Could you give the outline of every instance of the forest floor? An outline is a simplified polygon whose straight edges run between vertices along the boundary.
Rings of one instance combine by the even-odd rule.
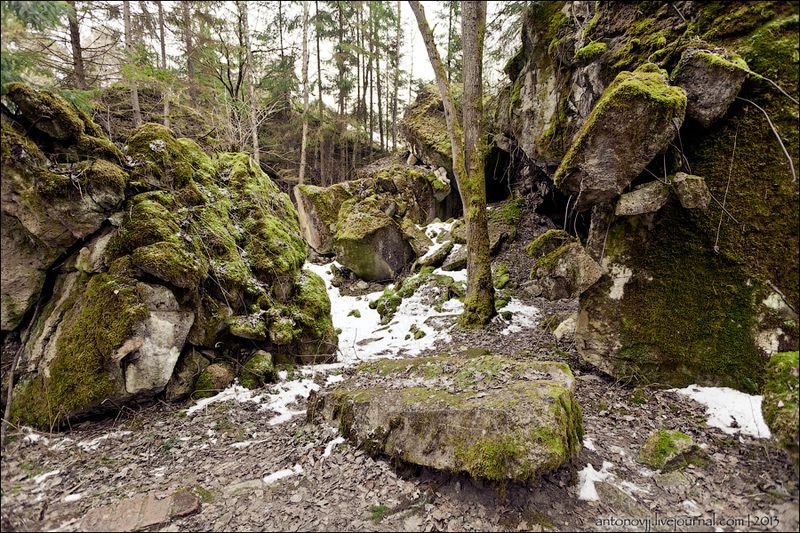
[[[542,323],[553,314],[563,317],[575,310],[575,302],[547,302],[516,291],[511,321],[499,318],[485,330],[465,332],[453,328],[457,306],[426,317],[427,336],[411,343],[399,335],[380,338],[376,316],[369,316],[368,297],[350,296],[330,286],[335,325],[342,327],[340,364],[306,367],[273,386],[255,392],[235,387],[195,406],[159,404],[122,413],[114,420],[84,422],[63,433],[42,434],[23,428],[13,433],[2,457],[2,530],[46,530],[69,531],[130,526],[162,531],[206,530],[343,531],[654,530],[761,531],[798,529],[798,480],[788,457],[770,441],[733,428],[710,427],[705,406],[674,390],[633,389],[579,365],[571,334],[557,340]],[[371,457],[339,438],[335,427],[306,424],[304,413],[308,391],[333,386],[366,353],[372,356],[411,356],[461,351],[466,348],[486,348],[509,356],[569,362],[576,376],[576,396],[582,408],[585,428],[584,447],[575,461],[530,484],[488,482]],[[704,466],[691,465],[681,474],[659,474],[638,462],[639,449],[653,429],[677,429],[691,436],[710,459]],[[522,287],[529,271],[522,249],[531,236],[521,234],[499,258],[511,265],[512,280]],[[405,327],[427,307],[423,297],[403,302],[395,321]],[[158,509],[158,502],[175,502],[175,494],[192,494],[181,510],[170,513]],[[345,315],[349,307],[361,309],[364,322]],[[354,328],[372,319],[370,337]],[[129,509],[135,507],[139,515],[132,523]],[[595,491],[594,502],[582,498]],[[141,495],[153,495],[145,505]]]

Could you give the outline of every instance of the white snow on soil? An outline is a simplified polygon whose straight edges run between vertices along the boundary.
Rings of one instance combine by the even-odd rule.
[[[516,298],[512,298],[507,305],[499,310],[499,312],[508,311],[512,312],[511,320],[507,321],[502,318],[502,314],[498,314],[494,321],[503,321],[508,324],[501,332],[502,335],[507,335],[525,330],[533,328],[537,325],[540,315],[539,309],[534,306],[525,304]]]
[[[273,390],[267,398],[268,402],[261,407],[260,410],[271,410],[278,414],[269,420],[269,425],[276,425],[288,421],[296,415],[305,413],[305,409],[292,409],[291,406],[296,403],[298,399],[303,399],[309,396],[310,392],[317,390],[321,387],[311,379],[303,379],[299,380],[287,381],[278,384],[271,389]]]
[[[587,464],[587,466],[578,473],[579,477],[579,482],[578,499],[584,501],[598,501],[599,497],[595,486],[595,482],[607,480],[611,476],[610,469],[614,466],[611,462],[604,461],[602,465],[601,470],[597,471],[591,464]]]
[[[332,440],[327,444],[324,452],[321,458],[326,458],[330,456],[333,450],[336,446],[345,442],[345,439],[342,437],[337,437]]]
[[[116,439],[128,435],[132,433],[131,431],[115,431],[101,436],[95,439],[88,441],[82,441],[77,443],[77,446],[86,451],[94,451],[98,449],[103,442],[109,439]]]
[[[771,433],[763,418],[761,408],[762,396],[751,395],[726,387],[702,387],[694,384],[682,389],[671,389],[672,392],[686,396],[706,406],[706,413],[708,417],[707,425],[721,429],[725,434],[734,434],[739,433],[767,439],[771,437]]]
[[[54,470],[49,472],[38,475],[33,478],[33,482],[36,484],[39,484],[50,478],[59,474],[60,474],[60,470]]]
[[[265,485],[269,485],[274,483],[282,479],[296,475],[302,473],[303,471],[302,467],[298,464],[295,464],[294,467],[287,469],[283,469],[275,472],[264,477],[262,480]]]
[[[587,449],[592,451],[596,451],[596,448],[592,440],[593,439],[587,438],[589,437],[584,437],[583,442],[583,446]]]
[[[242,403],[247,402],[260,403],[262,396],[256,395],[251,390],[237,384],[234,384],[216,395],[211,397],[202,399],[187,409],[186,412],[187,416],[190,416],[196,412],[205,409],[209,404],[232,400]]]

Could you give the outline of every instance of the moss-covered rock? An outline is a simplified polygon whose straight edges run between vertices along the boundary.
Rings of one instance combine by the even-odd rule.
[[[412,147],[412,151],[426,164],[445,168],[452,174],[453,170],[452,155],[452,150],[444,113],[443,105],[436,86],[428,85],[418,93],[415,103],[408,107],[400,125],[401,132]]]
[[[85,131],[84,123],[74,105],[51,92],[37,90],[23,83],[15,82],[4,86],[5,94],[14,104],[18,108],[19,114],[25,117],[32,123],[37,131],[57,141],[66,142],[75,142]]]
[[[705,182],[705,179],[699,176],[690,175],[682,172],[677,172],[672,182],[675,188],[675,192],[682,206],[687,209],[707,209],[711,201],[711,194]]]
[[[213,167],[209,158],[193,141],[184,140],[180,142],[169,128],[156,123],[146,123],[135,130],[127,142],[126,153],[134,162],[132,173],[132,179],[146,186],[161,189],[179,188],[185,186],[192,180],[202,183],[207,181],[213,176],[209,174]]]
[[[347,182],[323,188],[312,185],[299,185],[294,188],[294,195],[297,203],[300,222],[304,237],[310,246],[320,253],[330,253],[333,242],[333,229],[337,221],[340,208],[343,202],[352,196]]]
[[[686,105],[686,94],[683,89],[670,86],[656,65],[647,63],[633,72],[621,72],[606,90],[593,109],[555,173],[554,182],[564,193],[577,195],[576,208],[583,209],[612,200],[639,175],[656,155],[667,148],[683,121]]]
[[[530,289],[536,297],[540,295],[551,300],[574,298],[586,291],[599,280],[603,272],[599,264],[588,254],[580,243],[571,240],[546,254],[539,256],[531,271],[531,279],[534,283]],[[545,242],[539,249],[538,255],[549,247]],[[557,236],[550,239],[551,243],[558,240]]]
[[[208,274],[208,266],[202,258],[187,251],[181,244],[167,241],[162,241],[152,244],[136,248],[131,255],[132,264],[143,271],[160,279],[174,286],[192,290],[196,290]]]
[[[277,378],[277,373],[273,363],[273,359],[271,354],[262,350],[258,350],[247,361],[242,368],[239,379],[242,386],[251,389],[259,388],[269,383],[274,382]]]
[[[593,61],[605,53],[607,49],[607,45],[603,42],[597,41],[588,44],[575,52],[575,59],[579,61],[588,62],[586,63]]]
[[[348,200],[342,206],[334,242],[334,247],[340,262],[348,267],[360,278],[368,281],[390,279],[396,276],[415,257],[412,247],[408,244],[398,223],[382,209],[382,202],[378,197],[372,196],[360,201]]]
[[[800,433],[798,427],[798,406],[800,402],[798,396],[798,351],[778,353],[772,356],[766,366],[765,371],[766,375],[763,394],[762,410],[766,421],[779,444],[787,450],[797,470],[800,456]]]
[[[532,480],[574,458],[580,450],[583,429],[580,409],[573,396],[574,380],[568,367],[562,363],[524,362],[494,355],[466,354],[462,356],[444,356],[399,360],[383,360],[361,365],[353,376],[334,390],[309,399],[308,413],[310,420],[320,416],[338,421],[340,432],[354,443],[374,454],[384,454],[412,463],[455,472],[464,472],[476,478],[495,480]],[[375,374],[390,378],[375,386]],[[493,381],[502,379],[502,387],[485,387]],[[452,382],[457,384],[457,392],[453,392]]]
[[[330,300],[328,296],[324,281],[320,276],[308,270],[304,270],[300,275],[296,292],[289,307],[289,313],[296,326],[295,335],[296,353],[304,355],[331,354],[335,352],[338,346],[338,338],[332,322]]]
[[[659,429],[648,436],[640,451],[639,460],[646,465],[664,472],[668,472],[684,468],[690,464],[702,463],[702,452],[690,436],[678,431]]]
[[[637,187],[632,191],[621,195],[617,201],[615,211],[615,216],[626,216],[639,215],[656,212],[664,206],[669,199],[670,191],[668,186],[661,181],[655,180]]]
[[[206,367],[200,374],[194,384],[194,391],[191,396],[195,399],[199,399],[213,396],[220,392],[230,385],[235,380],[235,374],[233,370],[229,365],[222,363],[213,363]]]

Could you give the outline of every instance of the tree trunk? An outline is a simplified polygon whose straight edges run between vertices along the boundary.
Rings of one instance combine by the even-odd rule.
[[[381,149],[384,149],[384,130],[383,117],[382,94],[381,74],[380,65],[381,61],[380,42],[380,21],[376,19],[376,44],[375,48],[376,56],[376,69],[377,91],[378,115],[378,122],[380,142]]]
[[[345,66],[343,57],[344,31],[344,24],[342,6],[341,1],[337,1],[337,12],[338,18],[337,22],[338,28],[338,46],[336,54],[336,61],[338,72],[339,87],[338,102],[338,110],[339,118],[341,121],[345,111],[344,79],[345,73]]]
[[[163,5],[161,0],[157,1],[158,10],[159,32],[161,52],[161,67],[165,72],[167,68],[166,55],[165,27]],[[165,84],[163,92],[163,125],[168,128],[170,127],[169,115],[170,109],[169,87]]]
[[[74,81],[77,88],[82,90],[86,90],[87,86],[84,63],[83,59],[79,25],[77,18],[77,9],[75,0],[71,0],[67,2],[72,8],[69,14],[69,26],[74,72]]]
[[[303,121],[301,147],[301,154],[298,183],[302,184],[305,180],[307,149],[308,125],[309,100],[308,79],[308,64],[309,60],[308,47],[308,2],[303,2],[303,32],[302,55],[302,70],[303,92],[303,99],[304,103],[303,110]]]
[[[374,87],[373,76],[374,46],[374,17],[372,5],[372,1],[370,1],[368,6],[369,8],[368,16],[369,28],[369,61],[368,65],[369,89],[369,153],[372,154],[373,148],[374,116],[374,110],[373,91]]]
[[[452,33],[453,11],[453,0],[448,0],[447,4],[448,6],[448,28],[447,47],[446,51],[447,69],[448,82],[452,81],[451,75],[452,69]]]
[[[397,13],[395,43],[395,52],[394,79],[392,107],[392,149],[396,151],[397,143],[397,122],[398,100],[399,71],[400,51],[401,29],[401,11],[400,0],[397,0]]]
[[[315,28],[317,56],[318,100],[319,125],[318,130],[319,174],[320,172],[320,185],[324,186],[325,180],[323,166],[324,157],[323,150],[323,124],[324,120],[323,111],[322,88],[321,60],[320,45],[320,27],[318,1],[315,0]]]
[[[420,2],[415,0],[410,0],[409,3],[417,21],[435,74],[438,88],[443,101],[448,132],[451,141],[454,172],[464,206],[467,235],[467,251],[468,273],[465,309],[460,321],[463,327],[471,327],[487,323],[495,313],[494,307],[486,212],[485,186],[482,173],[477,174],[483,167],[482,134],[480,120],[482,109],[481,93],[482,83],[482,52],[486,10],[485,2],[463,2],[469,14],[462,12],[465,66],[469,49],[470,74],[465,73],[464,79],[469,81],[469,92],[465,84],[464,97],[464,120],[469,131],[468,135],[463,134],[455,110],[453,97],[446,72]],[[466,166],[465,139],[469,140],[469,174]]]
[[[125,45],[128,55],[128,59],[132,58],[133,47],[131,31],[131,25],[130,4],[129,0],[124,0],[123,4],[124,34]],[[142,119],[141,114],[138,95],[138,88],[136,80],[132,79],[130,82],[131,92],[131,99],[133,111],[135,127],[139,127],[142,123]]]
[[[192,37],[192,22],[190,6],[191,2],[187,1],[181,2],[183,19],[183,32],[186,58],[187,78],[189,90],[190,100],[193,105],[197,105],[197,89],[195,81],[194,62],[194,49]]]
[[[467,200],[464,206],[468,255],[468,283],[465,301],[465,313],[461,321],[476,324],[487,324],[495,313],[487,218],[484,168],[485,146],[483,126],[482,64],[486,16],[486,2],[466,1],[461,5],[464,91],[463,98],[464,158],[467,178],[462,181],[465,192],[462,196]]]
[[[260,158],[258,138],[258,133],[256,113],[255,84],[255,77],[254,66],[252,60],[252,52],[250,43],[248,14],[246,2],[239,0],[239,9],[242,17],[243,33],[243,38],[245,47],[246,59],[246,67],[248,74],[249,110],[249,116],[252,140],[253,158],[258,166],[260,163]]]

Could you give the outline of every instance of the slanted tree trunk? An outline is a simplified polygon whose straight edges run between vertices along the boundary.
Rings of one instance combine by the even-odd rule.
[[[161,0],[157,0],[158,12],[159,31],[161,54],[161,67],[165,72],[167,68],[166,55],[165,27],[163,5]],[[170,106],[169,87],[165,84],[163,95],[163,125],[168,128],[170,127],[169,115],[170,111]]]
[[[302,55],[302,70],[303,92],[303,121],[301,147],[301,153],[298,183],[302,184],[305,180],[307,151],[308,125],[309,100],[308,75],[308,64],[309,60],[308,47],[308,2],[303,2],[303,32]]]
[[[482,55],[486,8],[485,2],[464,2],[462,17],[462,28],[464,40],[464,64],[470,66],[464,77],[469,83],[469,91],[465,83],[464,96],[464,132],[456,114],[452,92],[446,72],[420,2],[408,0],[417,21],[435,74],[439,91],[443,101],[447,126],[452,148],[453,168],[465,210],[468,273],[464,312],[460,319],[461,326],[472,327],[487,323],[495,313],[486,212],[485,187],[483,173],[483,158],[481,122],[482,106]]]
[[[71,0],[67,2],[71,7],[68,18],[69,22],[70,39],[72,51],[74,82],[77,88],[83,90],[87,89],[87,85],[81,43],[80,30],[77,18],[77,8],[75,0]]]
[[[133,53],[132,33],[131,25],[130,4],[129,0],[124,0],[123,5],[124,31],[125,46],[128,53],[128,59],[132,59]],[[135,127],[139,127],[142,123],[142,119],[141,114],[138,95],[138,88],[136,80],[132,79],[130,82],[131,92],[131,100],[133,111]]]
[[[249,113],[250,124],[252,140],[253,157],[257,165],[260,164],[260,158],[258,138],[258,133],[256,113],[255,84],[255,77],[254,66],[252,60],[252,52],[250,42],[247,3],[240,0],[239,7],[242,17],[243,31],[243,35],[246,57],[246,66],[248,73]]]

